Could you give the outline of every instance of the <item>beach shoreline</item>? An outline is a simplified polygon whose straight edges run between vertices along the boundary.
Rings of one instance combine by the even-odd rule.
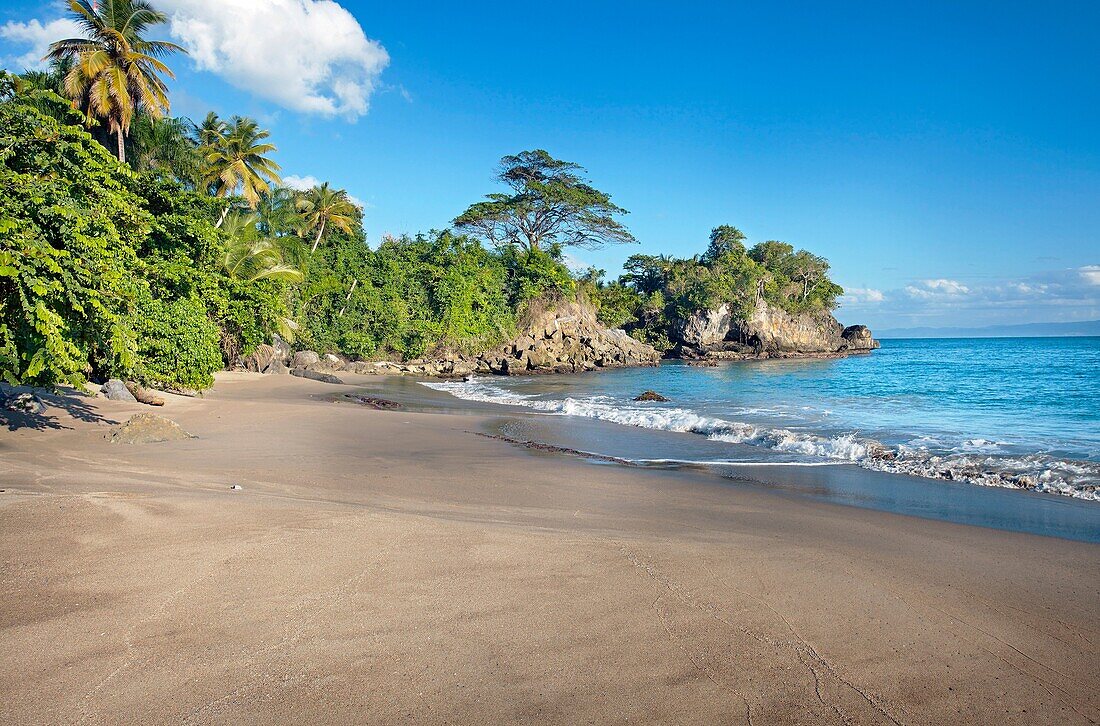
[[[393,379],[350,376],[344,387],[290,377],[228,373],[206,398],[169,397],[161,412],[199,438],[146,445],[110,444],[102,438],[111,425],[149,407],[94,398],[65,413],[51,407],[52,425],[0,431],[0,557],[6,610],[0,630],[0,721],[27,723],[233,722],[552,721],[900,723],[1086,723],[1100,720],[1100,699],[1089,681],[1100,661],[1100,546],[840,506],[712,481],[691,471],[604,466],[471,434],[488,428],[489,413],[380,410],[332,399],[354,391],[401,400]]]

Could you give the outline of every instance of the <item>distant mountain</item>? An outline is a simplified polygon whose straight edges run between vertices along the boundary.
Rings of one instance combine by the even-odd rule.
[[[948,337],[952,338],[975,337],[1052,337],[1075,336],[1100,336],[1100,319],[1091,321],[1005,325],[998,325],[974,328],[952,327],[937,328],[931,327],[898,328],[872,331],[876,338],[927,338]]]

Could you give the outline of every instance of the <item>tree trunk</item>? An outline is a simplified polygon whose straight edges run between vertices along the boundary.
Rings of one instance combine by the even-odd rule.
[[[354,279],[346,298],[344,304],[340,310],[338,316],[341,317],[344,313],[347,305],[358,283],[358,278]]]
[[[220,228],[224,222],[230,209],[228,204],[224,210],[223,210],[219,219],[216,225],[215,224],[216,228]]]
[[[124,137],[123,131],[121,127],[116,128],[117,140],[117,151],[118,159],[121,163],[125,163],[126,159]]]
[[[327,220],[323,219],[312,247],[311,250],[311,255],[317,248],[321,240],[322,236],[324,232],[325,226]]]

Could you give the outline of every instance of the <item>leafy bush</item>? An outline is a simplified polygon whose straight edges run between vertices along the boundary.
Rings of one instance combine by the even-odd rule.
[[[207,316],[203,301],[193,298],[183,298],[160,300],[143,296],[136,306],[131,323],[137,342],[137,362],[132,372],[135,378],[146,383],[166,386],[170,388],[203,389],[213,384],[213,373],[224,366],[219,346],[219,330]]]

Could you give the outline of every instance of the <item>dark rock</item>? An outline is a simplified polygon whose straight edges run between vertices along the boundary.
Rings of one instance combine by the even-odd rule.
[[[25,392],[5,397],[0,396],[3,402],[3,407],[14,412],[32,415],[43,415],[46,411],[46,405],[36,394]]]
[[[138,444],[145,443],[152,443],[197,438],[182,429],[178,424],[171,420],[161,416],[149,413],[141,413],[133,416],[124,423],[111,429],[105,436],[112,443]]]
[[[871,332],[865,325],[853,325],[844,328],[841,336],[846,343],[848,348],[854,350],[873,350],[879,347],[878,341],[874,340]]]
[[[650,402],[648,401],[657,402],[668,402],[669,399],[658,393],[651,390],[647,390],[633,399],[635,401]]]
[[[291,375],[326,383],[337,384],[342,384],[345,382],[333,374],[300,368],[295,368],[290,371]]]
[[[107,399],[133,402],[137,402],[135,396],[128,390],[126,385],[119,379],[110,379],[101,387],[101,391]]]
[[[357,404],[378,410],[393,410],[402,408],[402,404],[394,401],[357,394],[345,394],[344,398]]]

